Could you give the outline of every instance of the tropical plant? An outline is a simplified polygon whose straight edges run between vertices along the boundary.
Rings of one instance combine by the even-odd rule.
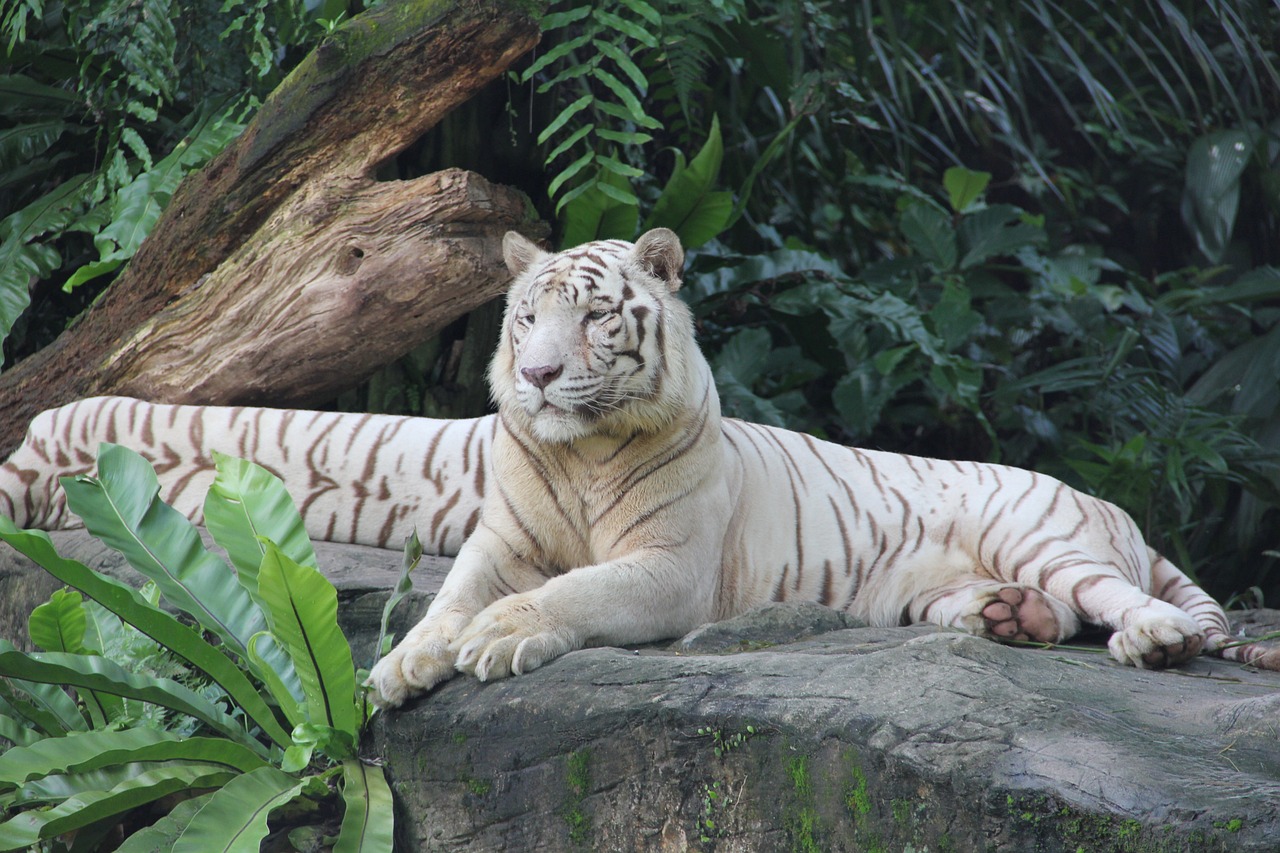
[[[173,0],[13,0],[0,15],[0,165],[0,343],[16,333],[6,350],[12,355],[28,353],[61,331],[61,318],[78,312],[134,253],[153,226],[183,177],[209,160],[240,132],[244,121],[298,59],[326,34],[322,22],[348,12],[348,0],[309,4],[294,0],[270,3],[211,0],[178,3]],[[33,296],[40,310],[26,311]]]
[[[359,684],[349,647],[336,622],[337,592],[319,571],[301,519],[279,479],[243,460],[216,456],[217,474],[204,506],[207,528],[234,568],[208,550],[193,524],[159,499],[157,478],[147,461],[126,448],[104,444],[98,454],[98,477],[63,478],[68,503],[92,534],[122,553],[149,581],[140,591],[58,555],[45,532],[19,530],[0,516],[0,537],[78,592],[59,591],[29,618],[30,640],[43,651],[25,654],[6,642],[0,652],[0,735],[16,744],[0,756],[0,802],[7,818],[0,825],[0,849],[111,849],[124,837],[120,850],[256,851],[271,829],[271,814],[289,806],[285,829],[314,836],[335,835],[334,851],[391,850],[392,797],[380,767],[359,758],[359,735],[371,712]],[[55,841],[74,832],[74,846]]]

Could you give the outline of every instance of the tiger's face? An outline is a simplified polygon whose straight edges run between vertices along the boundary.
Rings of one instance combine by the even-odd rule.
[[[513,231],[504,239],[504,254],[515,279],[509,292],[502,342],[489,375],[495,398],[504,413],[523,417],[536,437],[548,442],[568,442],[594,434],[641,429],[661,411],[670,303],[684,305],[668,295],[678,286],[683,253],[675,233],[659,228],[633,244],[617,240],[592,242],[558,254],[546,253]]]

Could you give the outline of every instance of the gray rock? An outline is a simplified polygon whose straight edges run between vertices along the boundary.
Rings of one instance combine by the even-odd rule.
[[[400,850],[713,850],[1274,851],[1280,838],[1280,677],[1205,657],[1171,672],[1146,672],[1113,664],[1101,648],[1014,648],[931,627],[849,628],[843,616],[812,605],[771,607],[696,632],[672,645],[576,651],[528,675],[484,685],[463,677],[374,721],[369,756],[381,756],[395,785]],[[362,663],[367,661],[386,591],[399,575],[399,554],[344,546],[318,546],[319,559],[340,589],[340,616]],[[7,549],[0,556],[0,600],[7,608],[0,635],[25,636],[25,613],[55,585]],[[63,554],[128,577],[129,573],[81,533],[54,534]],[[441,560],[419,570],[414,598],[396,614],[400,631],[417,619],[448,565]],[[1231,614],[1255,635],[1280,627],[1280,610]]]
[[[597,648],[573,653],[527,676],[486,684],[457,678],[430,696],[375,720],[375,743],[400,794],[399,832],[406,849],[421,850],[906,850],[1275,850],[1280,834],[1280,677],[1209,659],[1166,673],[1120,667],[1098,650],[1013,648],[928,626],[839,630],[801,641],[733,655],[674,654]]]
[[[854,627],[865,627],[865,623],[845,613],[811,602],[788,602],[766,606],[737,617],[701,626],[671,645],[671,651],[683,653],[725,653],[755,650],[835,630]]]

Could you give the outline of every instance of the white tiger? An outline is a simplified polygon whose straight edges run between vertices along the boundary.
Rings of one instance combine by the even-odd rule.
[[[0,507],[22,524],[52,527],[70,524],[53,475],[90,469],[99,440],[131,445],[156,461],[166,499],[195,520],[212,470],[212,448],[251,458],[280,474],[298,501],[312,537],[386,546],[417,525],[429,549],[458,558],[426,616],[370,674],[378,702],[392,707],[463,670],[485,680],[526,672],[582,646],[637,643],[671,637],[769,601],[816,600],[883,626],[924,620],[993,638],[1060,642],[1088,623],[1110,628],[1113,657],[1143,668],[1178,663],[1204,650],[1278,669],[1278,653],[1230,643],[1225,615],[1216,602],[1145,543],[1131,519],[1119,509],[1036,473],[998,465],[942,461],[839,446],[780,429],[722,418],[709,367],[695,344],[690,314],[676,293],[684,254],[674,233],[657,228],[634,243],[604,240],[552,255],[512,232],[503,246],[513,276],[500,343],[489,374],[498,415],[462,421],[239,408],[162,406],[114,397],[84,401],[39,415],[22,447],[0,469]]]

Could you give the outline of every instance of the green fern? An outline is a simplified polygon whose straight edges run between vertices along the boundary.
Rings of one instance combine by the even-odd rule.
[[[546,150],[545,160],[550,177],[547,191],[562,222],[565,243],[590,237],[633,237],[640,204],[637,184],[656,191],[654,170],[648,166],[649,148],[659,134],[676,135],[653,115],[683,115],[687,132],[694,95],[706,89],[699,79],[718,47],[714,31],[741,13],[741,7],[717,4],[636,0],[565,3],[542,19],[542,28],[551,47],[521,74],[521,83],[535,83],[535,93],[552,96],[555,114],[536,139]],[[661,97],[653,89],[653,79],[659,80]],[[687,145],[690,137],[686,131],[680,141]]]
[[[295,61],[325,34],[314,22],[319,13],[333,18],[349,12],[347,0],[329,0],[310,13],[302,0],[66,0],[15,0],[0,11],[0,40],[9,74],[0,75],[0,343],[16,329],[35,291],[44,304],[59,298],[45,280],[68,291],[91,282],[101,283],[130,258],[158,218],[182,177],[208,160],[234,138],[246,118]],[[58,329],[45,318],[30,325],[40,332],[7,341],[6,351],[12,360],[39,347]],[[75,313],[86,302],[83,296],[61,310],[64,316]]]

